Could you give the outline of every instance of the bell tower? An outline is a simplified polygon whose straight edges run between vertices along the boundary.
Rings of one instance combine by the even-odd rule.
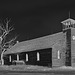
[[[61,22],[62,24],[62,30],[64,31],[68,29],[75,28],[75,20],[74,20],[70,18]]]
[[[71,66],[71,53],[72,55],[71,50],[71,38],[72,34],[71,36],[72,30],[73,29],[75,28],[75,20],[74,20],[70,18],[68,18],[68,19],[61,22],[62,24],[62,29],[63,33],[66,33],[66,53],[65,54],[66,58],[65,62],[65,66]]]

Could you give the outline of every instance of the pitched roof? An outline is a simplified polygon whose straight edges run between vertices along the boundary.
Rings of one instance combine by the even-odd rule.
[[[54,43],[59,40],[63,38],[63,32],[59,32],[59,33],[54,34],[42,37],[30,40],[26,41],[25,41],[18,43],[11,48],[12,49],[7,50],[4,54],[8,54],[21,52],[25,52],[34,50],[47,48],[51,48]]]
[[[68,18],[68,19],[61,22],[62,23],[71,22],[71,24],[75,24],[75,20],[70,18]]]

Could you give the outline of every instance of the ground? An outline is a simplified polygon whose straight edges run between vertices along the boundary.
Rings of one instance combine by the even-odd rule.
[[[0,66],[0,75],[36,75],[34,74],[39,75],[74,75],[75,73],[75,68],[69,67],[65,67],[65,66],[57,68],[51,68],[39,66],[25,65],[27,66],[22,65],[19,65],[15,66]]]

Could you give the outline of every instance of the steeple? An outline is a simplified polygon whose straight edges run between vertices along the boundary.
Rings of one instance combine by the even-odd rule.
[[[69,12],[69,19],[70,17],[70,10]]]
[[[63,31],[64,30],[72,28],[75,28],[75,20],[70,18],[71,16],[70,11],[69,10],[69,18],[61,22],[62,24],[63,29],[62,27]]]

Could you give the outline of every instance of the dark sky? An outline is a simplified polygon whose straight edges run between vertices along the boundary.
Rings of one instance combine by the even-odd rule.
[[[10,19],[11,17],[11,25],[14,25],[15,30],[15,34],[16,33],[21,36],[18,37],[19,42],[20,41],[27,40],[43,36],[56,33],[62,31],[62,27],[60,22],[68,18],[69,16],[68,12],[69,14],[69,10],[71,14],[71,18],[75,19],[75,4],[74,0],[27,0],[21,1],[23,0],[14,1],[16,0],[10,1],[12,0],[8,1],[7,0],[4,2],[5,1],[1,2],[0,3],[0,19],[3,20],[7,18],[9,18]],[[14,35],[13,33],[12,37]]]

